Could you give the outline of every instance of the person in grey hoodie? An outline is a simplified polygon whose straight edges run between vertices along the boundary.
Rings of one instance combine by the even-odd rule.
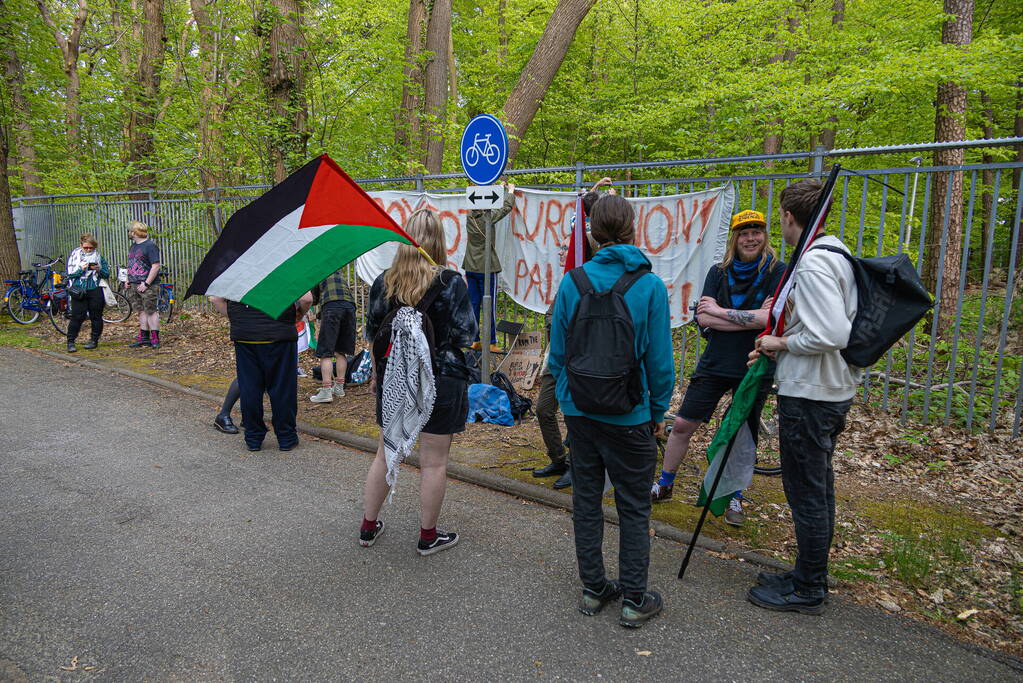
[[[848,342],[857,307],[857,291],[852,268],[842,255],[811,247],[795,265],[793,288],[787,303],[784,336],[766,335],[758,338],[751,362],[761,353],[777,360],[776,379],[778,387],[777,407],[783,486],[792,513],[798,552],[794,570],[778,574],[762,572],[746,597],[754,604],[770,610],[820,614],[826,601],[828,557],[834,530],[835,500],[832,460],[837,438],[844,428],[846,416],[863,373],[862,369],[849,366],[840,354]],[[780,197],[782,234],[787,243],[795,247],[820,197],[822,186],[817,180],[802,180],[782,190]],[[813,243],[848,250],[837,237],[820,234]]]

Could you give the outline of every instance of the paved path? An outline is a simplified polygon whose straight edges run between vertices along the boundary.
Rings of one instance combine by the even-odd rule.
[[[683,548],[657,538],[653,548],[652,585],[662,590],[668,603],[663,616],[635,633],[616,626],[616,610],[588,619],[574,611],[577,590],[570,518],[564,513],[464,484],[450,483],[441,525],[464,534],[459,548],[423,559],[413,553],[417,530],[417,473],[406,469],[393,505],[384,509],[389,530],[372,549],[361,549],[355,539],[368,456],[305,437],[297,451],[282,455],[270,436],[263,453],[248,454],[240,438],[221,435],[210,428],[211,405],[127,378],[54,361],[25,351],[0,348],[0,535],[0,680],[445,680],[638,680],[785,680],[818,679],[1019,680],[1021,673],[984,652],[962,646],[937,631],[835,598],[825,617],[774,614],[757,609],[743,599],[754,569],[699,553],[684,584],[674,578]],[[616,548],[616,530],[608,526],[607,539]],[[62,671],[76,655],[77,670]],[[86,404],[83,394],[104,398]]]

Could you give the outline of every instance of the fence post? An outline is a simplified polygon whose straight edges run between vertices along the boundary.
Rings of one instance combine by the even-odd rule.
[[[583,163],[580,161],[576,161],[576,174],[575,183],[577,192],[583,190]]]
[[[818,143],[812,153],[812,174],[816,177],[820,178],[824,176],[823,167],[824,157],[827,155],[827,149],[822,145]]]
[[[417,174],[415,177],[416,192],[424,192],[424,180],[422,174]]]

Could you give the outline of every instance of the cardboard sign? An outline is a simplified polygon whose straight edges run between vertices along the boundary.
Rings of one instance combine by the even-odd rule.
[[[542,332],[525,332],[520,335],[500,369],[509,377],[517,391],[524,392],[532,388],[543,361],[541,346]]]

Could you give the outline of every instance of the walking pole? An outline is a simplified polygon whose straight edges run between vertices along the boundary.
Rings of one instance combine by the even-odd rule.
[[[697,539],[700,534],[709,510],[711,503],[724,471],[737,435],[737,433],[729,442],[720,460],[720,465],[713,481],[710,489],[707,493],[707,497],[697,525],[694,531],[684,559],[678,574],[678,579],[682,580],[691,558]]]

